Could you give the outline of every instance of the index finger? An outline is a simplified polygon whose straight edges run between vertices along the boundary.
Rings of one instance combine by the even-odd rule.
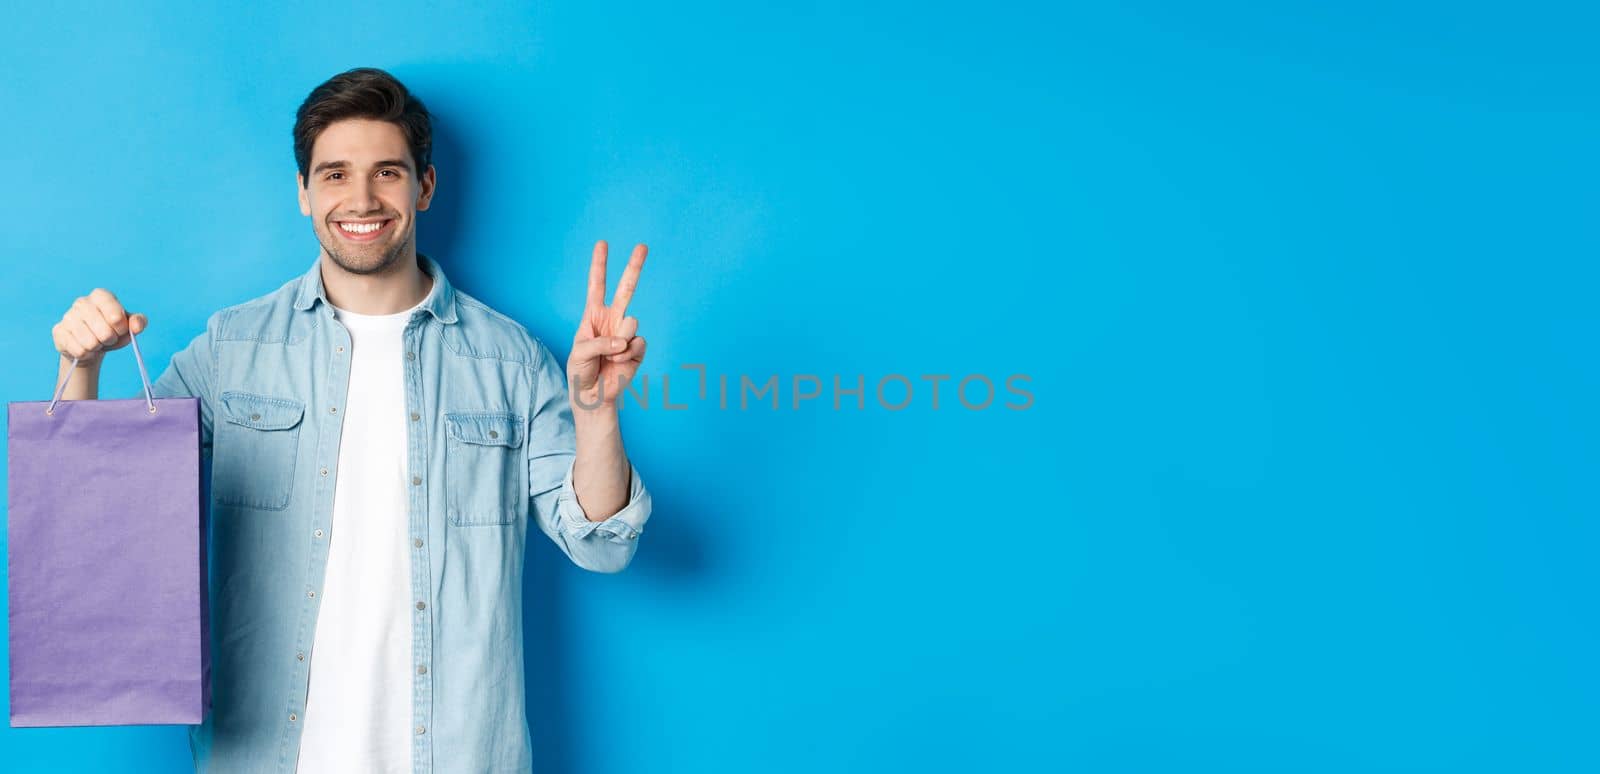
[[[588,280],[588,289],[586,299],[586,308],[599,308],[604,306],[604,298],[606,279],[606,263],[607,243],[603,240],[598,240],[594,248]]]
[[[635,247],[626,266],[613,299],[613,312],[619,320],[626,314],[626,309],[638,281],[647,252],[647,246],[641,243]]]
[[[126,333],[128,324],[126,311],[118,299],[110,291],[100,288],[96,288],[89,294],[88,299],[97,308],[108,325],[119,335]]]

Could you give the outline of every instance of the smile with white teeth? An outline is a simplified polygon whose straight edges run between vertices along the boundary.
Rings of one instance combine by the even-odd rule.
[[[339,227],[347,233],[358,234],[364,234],[373,232],[383,227],[389,221],[382,221],[374,223],[356,223],[340,222]]]

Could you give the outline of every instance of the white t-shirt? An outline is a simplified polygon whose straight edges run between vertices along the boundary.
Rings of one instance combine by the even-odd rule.
[[[320,609],[310,655],[309,684],[297,771],[301,774],[411,774],[413,704],[410,557],[407,504],[408,491],[407,434],[403,374],[403,331],[413,310],[387,315],[362,315],[334,307],[336,315],[351,335],[350,375],[339,450],[333,513]]]

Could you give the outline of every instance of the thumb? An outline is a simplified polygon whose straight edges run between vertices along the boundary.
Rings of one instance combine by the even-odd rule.
[[[574,344],[569,360],[583,362],[591,361],[606,355],[621,353],[627,349],[628,341],[624,337],[594,337]]]
[[[148,323],[147,317],[141,313],[130,316],[129,321],[129,328],[133,334],[138,334],[143,333]]]

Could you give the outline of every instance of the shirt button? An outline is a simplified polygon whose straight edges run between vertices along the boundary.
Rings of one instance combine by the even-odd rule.
[[[298,718],[296,713],[289,713],[289,720],[294,723]]]
[[[330,413],[332,414],[336,414],[338,410],[337,407],[330,407]]]
[[[423,547],[423,540],[419,538],[413,540],[414,547],[419,548]]]
[[[409,350],[406,354],[406,359],[409,361],[413,361],[417,358],[414,352],[409,352]],[[420,734],[420,727],[419,732]]]
[[[257,413],[253,413],[250,417],[251,421],[259,421],[261,416]]]
[[[425,603],[422,601],[418,601],[416,604],[416,609],[420,611],[421,610],[425,609]]]
[[[418,736],[424,734],[425,730],[423,726],[419,725],[415,727],[415,732]]]
[[[419,665],[417,668],[417,672],[420,676],[427,673],[427,667],[424,665]]]
[[[490,429],[488,435],[491,439],[498,438],[498,432]]]
[[[412,481],[413,485],[419,485],[423,482],[420,476],[413,476]]]
[[[344,347],[342,345],[337,347],[336,346],[336,351],[341,353],[344,351]]]
[[[324,467],[325,468],[321,468],[319,472],[321,476],[328,476],[329,472],[328,468]]]
[[[297,660],[303,661],[304,659],[304,653],[302,652],[298,652],[297,655]]]
[[[308,598],[315,598],[316,594],[315,590],[308,590],[307,593]]]
[[[314,531],[315,537],[320,538],[324,536],[324,531],[319,528]]]
[[[410,419],[413,421],[420,421],[420,414],[414,412],[410,413]]]

